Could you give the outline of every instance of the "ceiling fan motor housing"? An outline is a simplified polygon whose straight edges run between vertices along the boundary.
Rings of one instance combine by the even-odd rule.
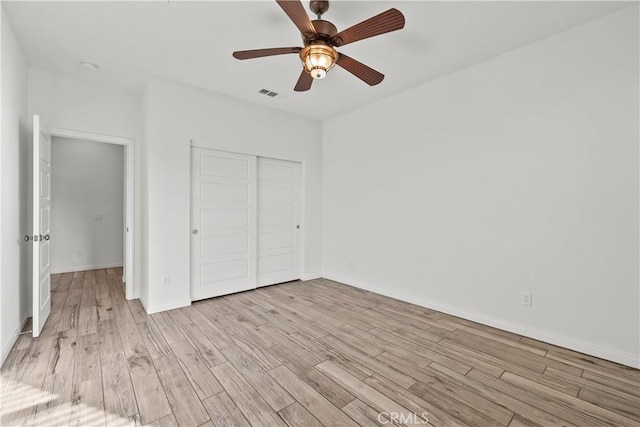
[[[337,28],[331,22],[324,20],[319,19],[311,21],[312,24],[315,29],[317,34],[310,37],[304,36],[306,35],[302,34],[304,45],[307,46],[317,41],[323,42],[329,45],[332,45],[331,41],[332,37],[338,33]]]

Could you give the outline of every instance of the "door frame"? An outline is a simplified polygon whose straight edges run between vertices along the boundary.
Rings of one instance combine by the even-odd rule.
[[[125,242],[123,262],[123,279],[126,285],[125,290],[125,296],[127,300],[138,298],[139,290],[135,280],[135,165],[135,140],[131,138],[99,134],[89,132],[58,128],[50,128],[51,137],[58,137],[83,140],[124,146],[125,163],[124,168],[125,174],[124,178],[125,182],[124,215],[125,219],[124,242]]]

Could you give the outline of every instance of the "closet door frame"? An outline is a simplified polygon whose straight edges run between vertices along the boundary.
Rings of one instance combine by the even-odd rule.
[[[299,163],[299,184],[298,223],[301,227],[296,230],[297,234],[297,259],[299,279],[304,281],[305,271],[306,216],[306,159],[288,156],[281,156],[259,155],[251,152],[233,151],[215,148],[203,144],[199,144],[194,140],[189,140],[190,152],[194,148],[208,150],[222,154],[235,155],[243,155],[255,157],[256,163],[255,173],[257,174],[257,160],[259,157],[267,159],[281,160]],[[257,246],[256,248],[254,268],[255,285],[253,289],[257,289],[259,286],[258,282],[257,251]],[[190,181],[189,189],[190,195],[190,223],[193,218],[193,199],[192,201],[193,182]],[[192,287],[194,262],[192,258],[190,261],[190,287]],[[257,237],[257,215],[256,217],[255,228]],[[193,179],[193,171],[190,171],[190,178]],[[194,229],[194,224],[191,224],[190,231]],[[195,301],[193,294],[191,300]]]

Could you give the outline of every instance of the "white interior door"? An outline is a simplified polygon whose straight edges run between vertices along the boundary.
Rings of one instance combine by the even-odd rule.
[[[299,279],[300,275],[299,242],[301,202],[300,191],[300,163],[266,158],[258,158],[258,286],[264,286]]]
[[[256,288],[256,157],[252,156],[220,152],[192,147],[191,152],[192,187],[191,276],[191,300],[197,300]]]
[[[33,174],[32,178],[33,218],[32,240],[33,244],[32,269],[33,299],[33,319],[32,333],[34,337],[38,337],[49,315],[51,309],[50,286],[50,251],[49,238],[50,234],[51,178],[51,137],[42,128],[39,116],[34,114],[33,121]]]

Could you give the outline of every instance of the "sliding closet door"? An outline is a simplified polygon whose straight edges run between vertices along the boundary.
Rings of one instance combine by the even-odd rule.
[[[301,196],[300,195],[300,163],[266,158],[258,158],[258,286],[263,286],[295,280],[300,278],[299,234]]]
[[[191,153],[192,187],[191,274],[191,296],[193,301],[255,288],[257,283],[256,272],[256,172],[257,168],[255,156],[227,153],[193,147]]]

